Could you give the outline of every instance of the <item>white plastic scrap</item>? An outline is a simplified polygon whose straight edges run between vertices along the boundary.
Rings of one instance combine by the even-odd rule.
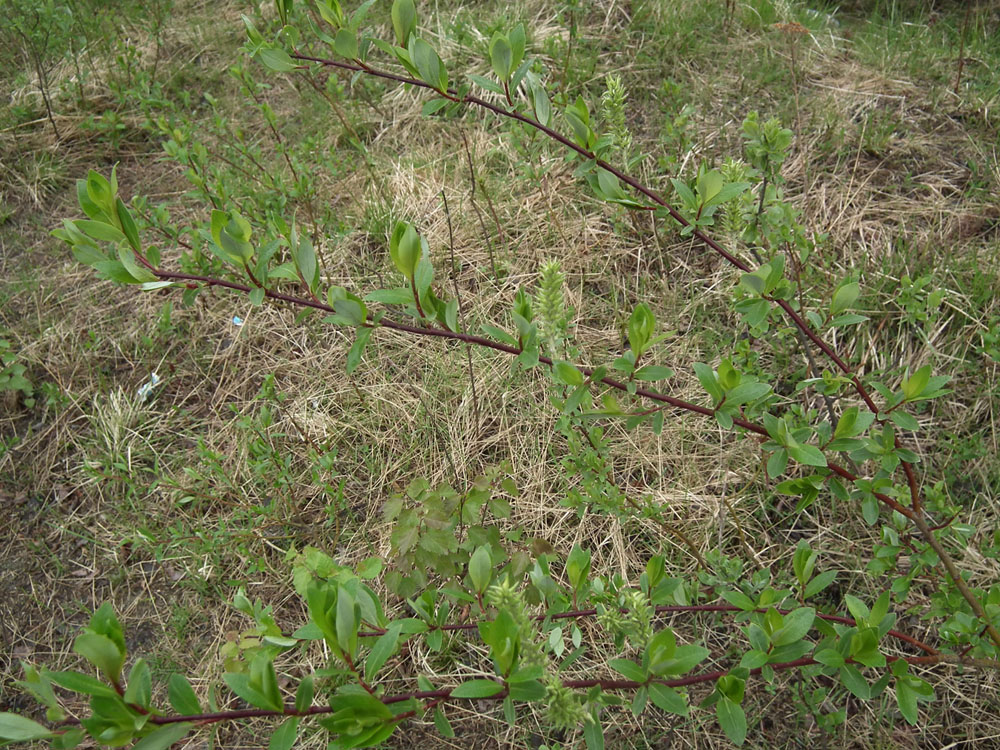
[[[147,401],[152,394],[153,389],[161,380],[157,373],[153,372],[150,376],[150,379],[138,388],[137,393],[139,400],[143,402]]]
[[[236,326],[242,326],[244,322],[244,320],[238,316],[234,316],[232,320],[233,325]]]

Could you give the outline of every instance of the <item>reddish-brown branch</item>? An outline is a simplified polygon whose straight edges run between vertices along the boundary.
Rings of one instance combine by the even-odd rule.
[[[462,341],[516,356],[523,351],[519,348],[471,334],[455,332],[442,328],[423,328],[382,318],[377,326],[415,335],[429,336]],[[154,269],[154,273],[163,280],[174,280],[200,283],[211,286],[218,286],[248,293],[252,289],[244,284],[203,276]],[[634,394],[643,398],[667,404],[687,412],[708,416],[715,415],[712,409],[644,388],[637,388]],[[266,297],[291,304],[308,307],[330,313],[335,313],[333,308],[321,302],[267,290]],[[908,517],[912,517],[912,511],[884,493],[873,493],[878,500],[891,509]],[[732,419],[736,425],[763,437],[768,437],[767,431],[762,425],[737,417]],[[840,477],[852,482],[859,478],[847,469],[832,462],[828,462],[828,468]],[[596,382],[620,391],[629,393],[628,384],[609,377],[605,377]],[[580,373],[589,378],[593,373],[595,368],[579,366]],[[539,361],[550,367],[553,363],[553,359],[540,354]]]
[[[735,605],[710,604],[708,605],[659,605],[654,608],[657,614],[672,613],[745,612]],[[598,613],[596,609],[578,609],[554,614],[537,615],[532,618],[537,621],[581,618],[594,616]],[[897,630],[888,630],[887,635],[917,648],[932,656],[940,655],[939,651],[928,644]],[[454,631],[471,631],[478,630],[479,622],[430,626],[429,630]],[[853,626],[857,624],[855,620],[846,616],[816,613],[816,617],[826,621]],[[376,637],[386,633],[385,629],[380,628],[372,631],[360,631],[358,637]],[[780,614],[787,615],[791,610],[779,609]],[[761,609],[756,611],[763,614],[766,610]]]
[[[316,705],[300,711],[293,706],[285,706],[282,710],[260,709],[245,709],[186,715],[156,716],[149,719],[149,724],[162,725],[189,722],[200,725],[253,718],[278,717],[305,717],[333,713],[333,708],[326,705]],[[674,688],[715,681],[728,674],[728,670],[717,670],[675,679],[650,678],[647,682],[616,679],[598,678],[562,681],[564,686],[571,689],[586,689],[597,687],[607,690],[634,690],[654,683]],[[491,696],[463,699],[451,697],[453,687],[433,690],[411,692],[379,697],[380,701],[386,706],[413,700],[432,700],[434,705],[445,700],[502,700],[507,697],[508,691],[504,689]],[[886,656],[889,663],[902,659],[911,664],[930,664],[948,661],[942,654],[924,656],[904,657]],[[775,671],[781,671],[819,664],[808,656],[793,661],[770,664],[769,668]],[[750,669],[750,675],[759,675],[764,668]],[[408,713],[389,720],[396,721],[409,717]],[[80,722],[71,718],[64,725],[74,725]],[[848,658],[848,663],[855,663]]]

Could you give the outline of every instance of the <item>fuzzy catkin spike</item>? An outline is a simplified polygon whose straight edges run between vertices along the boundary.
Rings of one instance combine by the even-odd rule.
[[[552,260],[543,265],[540,271],[539,288],[536,297],[536,316],[542,338],[551,353],[556,353],[560,351],[566,338],[568,318],[564,292],[565,277],[558,261]]]
[[[580,725],[590,718],[585,702],[585,695],[576,692],[564,686],[554,676],[547,676],[545,682],[545,692],[546,716],[553,726],[559,729],[570,729]]]
[[[730,238],[740,238],[748,222],[746,216],[753,211],[753,192],[745,191],[723,205],[721,228]],[[729,157],[723,163],[720,170],[726,184],[744,182],[749,182],[750,173],[749,166],[742,160]]]
[[[538,630],[537,623],[528,615],[527,604],[524,599],[523,592],[519,589],[507,578],[489,587],[487,591],[487,600],[491,606],[506,610],[510,613],[518,627],[520,638],[519,650],[520,654],[519,663],[523,666],[547,666],[547,659],[537,641]]]
[[[625,109],[626,91],[620,77],[615,74],[611,74],[606,77],[606,89],[601,99],[601,113],[608,130],[613,135],[615,147],[627,163],[629,159],[632,146],[632,136],[626,124]]]

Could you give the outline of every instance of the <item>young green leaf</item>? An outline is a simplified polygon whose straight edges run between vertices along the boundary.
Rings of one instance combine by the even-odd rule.
[[[498,31],[493,36],[489,46],[489,53],[492,67],[498,78],[503,82],[507,82],[512,71],[513,53],[510,42],[507,36]]]
[[[768,477],[773,479],[781,475],[785,470],[787,466],[788,456],[787,450],[783,447],[776,450],[769,458],[767,464],[767,469]]]
[[[637,381],[652,382],[669,378],[674,374],[672,370],[666,367],[653,365],[648,365],[641,368],[635,372],[634,377]]]
[[[470,559],[468,567],[470,579],[476,592],[481,595],[485,592],[491,581],[492,577],[492,562],[488,547],[484,545],[477,548]]]
[[[181,722],[164,725],[158,728],[138,741],[132,746],[132,750],[166,750],[186,736],[195,725],[190,722]]]
[[[631,349],[637,358],[645,352],[649,345],[655,331],[655,318],[649,307],[644,303],[640,303],[635,308],[628,322],[628,338]]]
[[[782,627],[771,634],[771,642],[777,647],[785,646],[801,640],[809,631],[815,618],[815,610],[807,607],[801,607],[784,616]]]
[[[602,727],[599,719],[595,714],[591,714],[588,720],[584,722],[583,729],[584,738],[587,750],[604,750],[605,746],[605,742]]]
[[[358,42],[355,32],[347,28],[341,28],[337,33],[334,42],[334,49],[340,55],[350,60],[354,60],[358,58]]]
[[[422,246],[421,239],[413,225],[401,221],[396,223],[389,245],[390,255],[398,270],[408,279],[412,280],[415,274],[417,266],[421,256]]]
[[[504,690],[504,685],[493,680],[478,679],[465,682],[459,685],[452,690],[450,694],[451,698],[486,698],[498,694]]]
[[[147,662],[140,658],[135,663],[130,671],[125,692],[123,697],[126,703],[139,706],[146,709],[150,707],[152,692],[151,674]]]
[[[225,673],[222,678],[231,691],[254,707],[278,711],[282,710],[281,700],[274,701],[272,696],[250,684],[250,676],[242,673]]]
[[[839,674],[842,684],[853,694],[857,697],[863,700],[869,700],[871,697],[871,686],[855,666],[849,664],[845,664],[840,667]]]
[[[0,740],[12,742],[25,742],[49,737],[53,734],[51,730],[32,720],[12,713],[4,712],[0,714]]]
[[[264,65],[270,69],[277,72],[288,72],[296,70],[296,65],[286,51],[276,48],[263,48],[258,51],[257,56]]]
[[[649,698],[653,704],[664,711],[686,717],[689,713],[689,708],[687,702],[686,697],[675,689],[659,683],[655,683],[648,684]]]
[[[710,170],[699,177],[697,181],[697,191],[702,205],[707,204],[721,192],[724,184],[724,180],[720,172],[716,170]]]
[[[194,715],[202,712],[202,708],[188,679],[182,675],[175,673],[170,676],[168,687],[168,699],[171,706],[179,715]]]
[[[676,192],[681,199],[685,208],[692,212],[697,210],[699,203],[694,193],[686,183],[677,178],[671,178],[671,182]]]
[[[137,226],[129,210],[122,200],[119,197],[116,202],[116,212],[124,234],[132,248],[137,253],[141,253],[141,248]]]
[[[354,372],[361,362],[364,351],[375,328],[373,327],[358,327],[355,340],[348,353],[346,363],[346,373],[349,375]]]
[[[407,48],[410,37],[416,27],[416,12],[413,0],[394,0],[391,10],[391,19],[398,47]]]
[[[73,645],[73,651],[82,656],[101,671],[110,682],[117,682],[121,675],[121,669],[124,663],[125,655],[111,639],[103,635],[91,632],[85,632],[76,638]]]
[[[112,687],[88,675],[73,671],[62,671],[58,672],[45,672],[46,676],[54,683],[66,689],[87,695],[107,697],[114,697],[118,695]]]
[[[814,446],[807,444],[800,444],[790,440],[789,441],[786,448],[791,458],[798,462],[808,466],[826,467],[828,465],[826,457],[820,449]]]
[[[709,365],[702,363],[695,363],[693,366],[694,371],[703,388],[708,392],[714,404],[721,402],[724,396],[724,392],[718,381],[715,371]]]
[[[278,726],[271,735],[268,746],[268,750],[291,750],[297,740],[298,734],[298,728],[301,718],[297,716],[292,716],[287,719]]]
[[[368,682],[373,680],[387,660],[396,651],[400,630],[394,622],[376,641],[365,661],[365,677]]]
[[[728,697],[723,697],[716,704],[716,715],[721,727],[731,741],[737,745],[742,745],[746,739],[747,727],[746,715],[741,706]]]
[[[851,282],[842,285],[836,290],[831,301],[830,312],[831,316],[836,316],[848,309],[852,307],[860,295],[860,285],[856,282]]]
[[[442,710],[440,707],[435,709],[434,716],[434,721],[435,727],[439,733],[446,738],[453,738],[455,735],[453,728]]]
[[[437,52],[423,39],[412,37],[409,42],[408,51],[413,64],[417,70],[421,79],[431,87],[443,93],[447,91],[448,79],[447,71],[442,62]]]
[[[574,545],[566,561],[566,574],[574,591],[579,591],[589,575],[591,563],[591,552],[583,548],[579,545]]]
[[[551,103],[543,84],[539,83],[531,83],[529,77],[529,85],[533,110],[536,118],[538,122],[545,126],[549,126],[551,122]]]

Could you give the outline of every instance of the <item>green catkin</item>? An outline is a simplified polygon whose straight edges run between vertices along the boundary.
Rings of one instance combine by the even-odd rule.
[[[542,340],[551,353],[558,354],[562,349],[567,336],[568,318],[564,289],[565,278],[558,261],[552,260],[543,265],[540,272],[538,293],[535,298],[535,312]]]
[[[614,139],[614,145],[625,162],[629,162],[632,146],[632,136],[626,124],[625,107],[626,91],[619,75],[611,74],[606,77],[606,89],[601,99],[601,113],[605,124]]]
[[[721,227],[727,236],[734,239],[741,237],[747,223],[747,217],[753,210],[753,192],[748,189],[723,205]],[[726,184],[745,182],[749,181],[749,167],[744,161],[729,157],[723,163],[720,170]]]

